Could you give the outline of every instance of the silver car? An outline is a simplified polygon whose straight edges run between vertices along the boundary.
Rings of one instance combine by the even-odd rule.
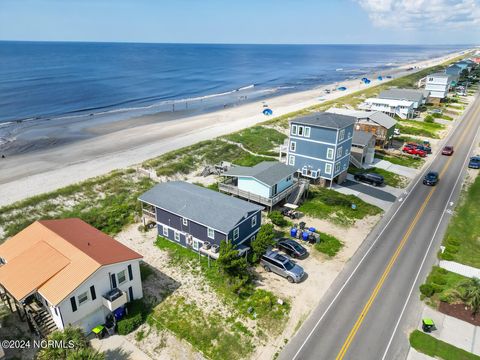
[[[293,282],[297,283],[301,281],[305,274],[305,273],[302,267],[296,264],[289,258],[275,251],[267,251],[267,253],[263,255],[260,261],[265,271],[269,272],[271,271],[281,276],[286,277],[289,282],[293,283]]]

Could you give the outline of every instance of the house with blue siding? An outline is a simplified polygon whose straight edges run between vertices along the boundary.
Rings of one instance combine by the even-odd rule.
[[[157,224],[158,235],[193,250],[216,257],[210,250],[214,245],[219,246],[222,239],[232,243],[236,246],[248,245],[254,238],[259,230],[261,223],[261,212],[264,207],[242,200],[196,185],[180,181],[173,181],[158,184],[154,187],[140,196],[139,200],[142,204],[144,222],[153,221]]]
[[[344,181],[346,177],[350,159],[350,155],[354,126],[356,118],[352,116],[323,112],[317,112],[306,116],[300,117],[290,121],[289,134],[289,140],[287,154],[287,164],[294,167],[301,176],[322,182],[326,185],[331,185],[333,181],[340,183]]]
[[[296,168],[276,161],[264,161],[252,167],[234,166],[222,174],[226,180],[219,184],[219,190],[245,199],[249,201],[257,202],[270,208],[286,198],[298,187],[298,183],[294,176],[296,172]]]

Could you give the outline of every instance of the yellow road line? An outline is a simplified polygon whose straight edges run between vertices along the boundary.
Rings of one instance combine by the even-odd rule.
[[[437,188],[433,186],[409,227],[379,280],[376,285],[370,297],[365,305],[356,321],[335,360],[342,360],[349,348],[354,338],[370,309],[391,270],[403,248],[424,211],[430,200]],[[458,144],[462,143],[471,126],[475,123],[475,119],[478,114],[480,107],[478,107],[468,125],[463,131]],[[440,179],[450,166],[453,156],[447,161],[439,175]]]

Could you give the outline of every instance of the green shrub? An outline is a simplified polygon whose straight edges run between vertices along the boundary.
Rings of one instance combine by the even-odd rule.
[[[316,244],[315,245],[315,249],[331,257],[335,256],[338,252],[343,247],[343,243],[339,240],[333,236],[328,234],[322,233],[320,233],[320,242]]]
[[[272,211],[268,216],[268,217],[272,222],[274,224],[278,226],[283,227],[287,226],[289,223],[279,211]]]
[[[454,256],[453,254],[448,252],[449,251],[444,251],[441,255],[441,259],[449,261],[453,261],[454,260]]]
[[[127,317],[119,321],[118,320],[117,326],[118,334],[121,335],[126,335],[130,333],[139,327],[143,322],[142,315],[141,313],[137,313],[132,316],[128,315],[127,316]]]
[[[454,254],[458,253],[459,249],[459,246],[455,246],[453,245],[447,244],[446,248],[446,252],[448,252],[448,253],[453,255]]]
[[[251,241],[252,255],[252,261],[255,262],[259,261],[261,256],[266,252],[268,248],[274,244],[274,235],[275,237],[274,229],[272,224],[265,224],[261,226],[261,227],[254,240]]]
[[[420,287],[420,291],[424,296],[429,297],[433,296],[435,292],[435,290],[433,286],[429,284],[422,284]]]
[[[429,123],[434,123],[435,121],[432,115],[428,115],[424,118],[424,122]]]
[[[447,282],[445,278],[439,274],[432,274],[430,278],[431,281],[436,284],[441,285],[445,285]]]

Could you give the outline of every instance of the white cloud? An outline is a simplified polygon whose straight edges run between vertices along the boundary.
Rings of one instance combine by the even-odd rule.
[[[370,18],[375,26],[386,28],[417,29],[444,29],[451,28],[456,29],[460,28],[473,27],[480,25],[480,7],[479,0],[355,0],[366,10]]]

